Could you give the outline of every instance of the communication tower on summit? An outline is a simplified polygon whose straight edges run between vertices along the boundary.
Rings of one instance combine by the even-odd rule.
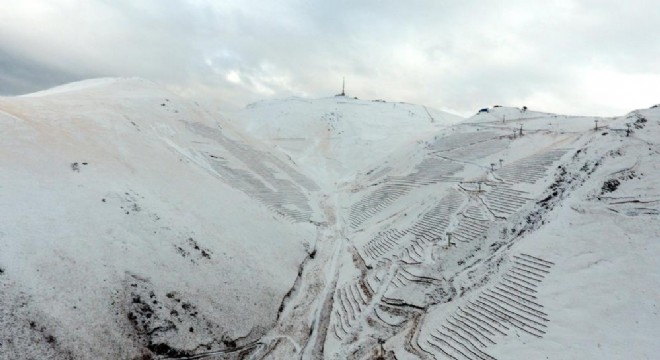
[[[345,77],[343,77],[342,86],[342,92],[339,94],[338,94],[334,96],[345,96]]]

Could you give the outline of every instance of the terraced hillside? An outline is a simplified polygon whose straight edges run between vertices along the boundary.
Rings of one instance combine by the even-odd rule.
[[[653,322],[657,320],[658,266],[653,257],[658,254],[658,192],[656,186],[658,144],[651,135],[659,129],[657,108],[633,112],[625,117],[602,120],[596,130],[593,118],[572,118],[553,115],[513,118],[518,109],[500,108],[511,121],[471,119],[443,130],[425,140],[405,147],[340,189],[337,202],[337,242],[329,264],[302,275],[315,285],[300,290],[288,308],[311,306],[313,322],[310,335],[298,329],[297,347],[286,341],[277,342],[265,353],[274,358],[401,359],[624,358],[632,353],[637,358],[651,358],[657,349],[654,338],[660,330]],[[632,302],[644,309],[631,311],[624,299],[617,302],[602,301],[613,293],[641,291],[652,297]],[[302,315],[296,308],[275,332],[287,332]],[[610,194],[612,181],[617,185],[629,180],[638,184],[620,195]],[[635,247],[623,245],[615,234],[632,229]],[[611,206],[640,205],[643,210],[628,212]],[[636,278],[634,282],[611,283],[611,276]],[[630,332],[625,341],[619,339],[621,327]],[[653,222],[633,231],[634,223]],[[598,327],[598,340],[587,328]],[[316,280],[325,273],[325,282]]]
[[[599,119],[597,130],[593,117],[573,117],[500,107],[457,123],[456,118],[421,106],[364,101],[342,97],[315,101],[296,99],[253,105],[229,121],[146,81],[107,79],[74,84],[26,97],[0,98],[0,214],[0,358],[105,359],[495,359],[651,359],[658,353],[660,268],[658,264],[660,229],[660,107],[639,110],[622,117]]]

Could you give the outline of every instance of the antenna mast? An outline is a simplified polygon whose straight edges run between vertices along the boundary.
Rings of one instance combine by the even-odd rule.
[[[341,95],[344,96],[345,96],[345,77],[343,77],[342,90],[342,91]]]

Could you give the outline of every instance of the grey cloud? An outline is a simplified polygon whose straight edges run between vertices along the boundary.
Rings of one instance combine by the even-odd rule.
[[[33,92],[65,83],[81,80],[85,78],[67,73],[60,70],[47,67],[34,61],[16,56],[0,49],[0,95],[12,95],[23,94]]]
[[[156,1],[95,1],[77,2],[52,1],[48,12],[35,12],[32,20],[29,6],[40,2],[25,0],[15,5],[14,17],[0,17],[0,54],[16,54],[29,63],[40,63],[45,71],[33,71],[30,76],[0,61],[0,73],[4,74],[3,91],[16,94],[30,84],[31,88],[53,84],[45,78],[67,80],[84,76],[141,76],[164,84],[189,96],[204,97],[229,107],[235,107],[264,98],[300,95],[315,97],[332,95],[338,91],[342,76],[346,76],[349,92],[355,96],[423,103],[467,114],[486,104],[518,105],[523,101],[533,101],[528,106],[550,111],[586,113],[591,111],[613,114],[623,112],[629,106],[646,106],[650,94],[660,98],[660,90],[651,88],[643,76],[640,87],[649,88],[636,102],[634,95],[619,104],[599,101],[588,96],[592,85],[584,75],[592,72],[617,75],[613,81],[629,75],[660,76],[656,65],[660,55],[660,43],[654,40],[660,21],[660,14],[651,0],[632,0],[624,5],[616,1],[572,0],[533,4],[520,0],[495,2],[455,1],[274,1],[259,2],[194,0]],[[38,21],[43,32],[29,25],[29,20]]]

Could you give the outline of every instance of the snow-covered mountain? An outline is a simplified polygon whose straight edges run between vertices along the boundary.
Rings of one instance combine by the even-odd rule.
[[[465,119],[416,105],[336,97],[316,100],[290,99],[252,104],[239,113],[218,116],[147,81],[136,79],[102,79],[80,82],[22,97],[0,98],[0,358],[109,359],[187,358],[232,359],[652,359],[658,354],[660,281],[660,221],[660,107],[638,110],[617,118],[574,117],[499,106]]]
[[[228,120],[255,138],[278,149],[292,157],[307,173],[316,178],[319,183],[334,187],[337,181],[353,180],[356,172],[376,163],[402,146],[433,135],[438,130],[464,119],[454,115],[420,105],[387,102],[380,100],[369,101],[343,96],[336,96],[315,100],[296,98],[273,101],[265,101],[248,105],[244,110],[229,115]]]
[[[275,322],[280,303],[295,281],[299,267],[317,241],[315,227],[310,221],[317,211],[310,194],[317,188],[312,180],[301,174],[289,160],[231,132],[205,111],[141,79],[90,81],[24,97],[0,98],[1,145],[0,160],[0,265],[1,269],[0,318],[0,358],[43,358],[48,354],[69,354],[75,358],[131,358],[144,351],[176,354],[169,348],[195,351],[239,346],[257,339]]]

